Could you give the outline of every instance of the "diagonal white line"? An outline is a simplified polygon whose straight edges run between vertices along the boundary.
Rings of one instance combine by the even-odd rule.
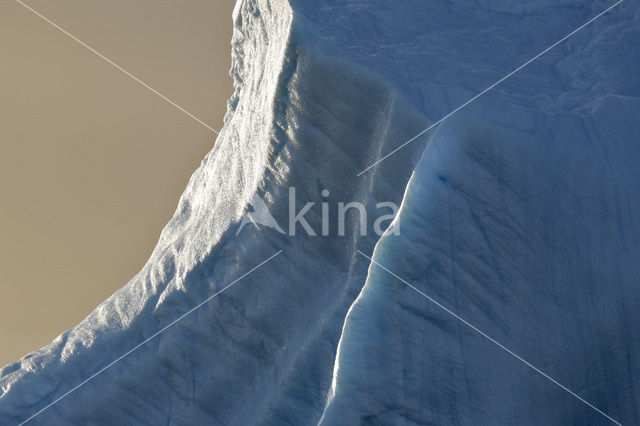
[[[581,397],[574,392],[551,377],[509,349],[463,318],[417,288],[359,250],[357,252],[382,269],[440,308],[470,328],[496,345],[500,348],[520,361],[535,371],[576,398],[617,425],[622,426],[620,423]]]
[[[27,419],[20,423],[19,426],[22,426],[76,390],[90,381],[97,376],[129,355],[133,352],[171,327],[201,307],[238,282],[283,252],[283,250],[279,250],[279,251],[250,270],[188,311],[128,351],[86,379],[62,395]]]
[[[134,80],[178,109],[213,132],[219,135],[219,132],[171,100],[120,66],[73,35],[56,24],[52,21],[35,10],[20,0],[15,1],[24,7],[48,23],[75,41],[89,50],[93,53],[119,70],[126,75]]]
[[[405,142],[357,174],[357,178],[374,167],[410,143],[450,117],[491,90],[554,48],[592,23],[624,1],[620,0],[614,4],[553,44],[512,71],[458,107]]]

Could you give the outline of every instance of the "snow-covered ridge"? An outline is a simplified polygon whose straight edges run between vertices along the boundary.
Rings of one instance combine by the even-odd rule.
[[[603,1],[585,2],[435,1],[239,0],[235,8],[232,53],[235,90],[218,140],[190,181],[149,262],[134,279],[96,309],[87,319],[46,347],[0,370],[0,424],[18,424],[279,250],[280,255],[35,418],[32,423],[323,424],[364,423],[437,424],[605,424],[606,419],[497,348],[357,254],[357,248],[400,275],[523,356],[623,424],[638,423],[640,292],[638,286],[640,187],[637,144],[640,86],[634,78],[640,60],[630,47],[638,45],[640,13],[634,4],[621,6],[472,105],[359,178],[356,173],[611,4]],[[253,196],[258,193],[278,223],[288,222],[288,187],[296,188],[298,205],[322,201],[321,190],[329,189],[331,203],[358,201],[372,208],[378,200],[400,203],[400,236],[358,236],[356,219],[348,221],[346,237],[288,236],[251,226],[235,234]],[[313,210],[306,218],[318,230],[321,216]]]

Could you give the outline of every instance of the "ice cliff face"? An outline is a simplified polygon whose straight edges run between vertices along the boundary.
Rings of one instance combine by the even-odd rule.
[[[244,0],[234,9],[233,66],[235,89],[220,137],[190,181],[149,262],[134,279],[96,309],[87,319],[46,347],[0,370],[0,424],[20,423],[47,406],[30,423],[322,424],[607,424],[608,419],[407,286],[416,287],[620,423],[640,423],[639,325],[640,321],[640,173],[638,75],[639,12],[636,3],[623,4],[457,114],[361,176],[355,174],[610,5],[602,1],[464,2],[416,1],[388,2]],[[348,217],[345,236],[322,236],[319,207],[305,215],[317,235],[312,237],[298,227],[296,237],[250,225],[235,235],[254,195],[261,197],[277,222],[287,228],[290,188],[295,188],[297,211],[307,202],[362,202],[372,213],[380,200],[403,204],[396,220],[401,235],[359,236],[357,217]],[[155,333],[280,250],[279,255],[159,335]],[[358,253],[358,249],[403,279],[405,284]],[[48,408],[49,404],[100,370],[99,374]],[[137,349],[102,371],[132,348]]]

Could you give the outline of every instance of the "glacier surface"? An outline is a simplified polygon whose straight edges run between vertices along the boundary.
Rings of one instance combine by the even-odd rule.
[[[0,370],[0,424],[231,424],[613,424],[640,424],[640,141],[640,49],[640,10],[635,2],[626,1],[361,176],[356,174],[614,3],[604,1],[409,0],[385,1],[238,0],[233,16],[232,67],[235,88],[219,138],[190,181],[153,254],[140,273],[78,325],[47,346]],[[331,203],[361,202],[371,213],[381,201],[402,205],[393,225],[400,233],[360,235],[358,217],[348,216],[345,236],[310,236],[298,227],[295,237],[252,224],[237,233],[253,199],[258,195],[278,224],[289,223],[289,188],[295,188],[297,211],[308,202]],[[321,229],[321,211],[315,207],[305,216],[312,228]],[[229,284],[234,284],[187,316],[180,317]],[[246,276],[247,272],[282,249],[282,253]]]

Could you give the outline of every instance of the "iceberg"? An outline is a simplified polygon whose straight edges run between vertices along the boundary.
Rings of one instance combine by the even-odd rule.
[[[640,12],[634,3],[535,0],[519,5],[505,0],[459,1],[238,0],[233,13],[232,68],[235,89],[218,140],[191,178],[149,261],[139,273],[77,326],[61,334],[53,343],[0,370],[0,424],[631,424],[640,423],[640,174],[639,70]],[[342,218],[333,206],[358,203],[371,217],[382,202],[401,206],[392,224],[381,237],[353,211]],[[577,28],[582,28],[548,51],[544,51]],[[292,212],[305,218],[292,225]]]

